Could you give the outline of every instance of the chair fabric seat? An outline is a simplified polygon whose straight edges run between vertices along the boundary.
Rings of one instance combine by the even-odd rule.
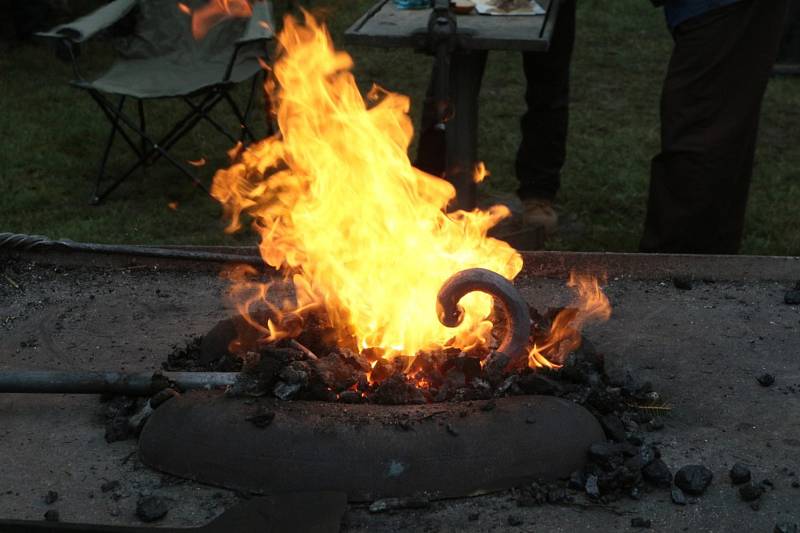
[[[107,93],[147,99],[172,97],[188,95],[219,84],[223,77],[230,59],[229,55],[212,58],[205,57],[194,60],[182,54],[172,54],[166,56],[142,59],[118,59],[110,69],[92,82],[74,81],[73,84],[81,88],[91,88]],[[237,83],[247,80],[258,73],[261,68],[257,56],[242,51],[242,57],[234,64],[229,81]]]

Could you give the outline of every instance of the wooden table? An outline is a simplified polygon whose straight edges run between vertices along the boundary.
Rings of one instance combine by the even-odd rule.
[[[476,185],[473,178],[477,158],[478,96],[488,50],[512,50],[532,52],[547,52],[552,35],[560,0],[537,0],[547,11],[546,15],[534,16],[485,16],[474,14],[456,16],[457,24],[456,46],[450,57],[450,106],[454,114],[446,126],[447,164],[446,178],[457,188],[455,208],[472,209],[476,204]],[[415,10],[401,10],[396,8],[392,0],[380,0],[345,32],[345,43],[387,48],[410,48],[425,51],[428,41],[428,25],[431,9]]]

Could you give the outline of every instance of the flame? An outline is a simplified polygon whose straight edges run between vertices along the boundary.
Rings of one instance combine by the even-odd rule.
[[[180,2],[177,5],[180,11],[192,17],[192,33],[195,39],[201,39],[216,25],[229,18],[246,18],[252,16],[252,9],[248,0],[210,0],[206,5],[194,10],[184,3]]]
[[[577,306],[562,309],[552,322],[548,336],[541,345],[534,344],[529,354],[528,363],[529,367],[560,368],[567,355],[580,347],[581,341],[581,331],[586,324],[608,320],[611,315],[611,306],[607,297],[604,293],[597,278],[593,276],[572,273],[567,284],[577,292]]]
[[[216,172],[211,194],[222,203],[230,223],[227,231],[238,231],[246,214],[260,237],[260,252],[264,262],[290,275],[302,298],[280,311],[300,313],[311,306],[322,306],[342,338],[355,339],[357,347],[380,349],[384,356],[442,346],[465,347],[488,342],[492,325],[487,319],[493,309],[491,297],[481,293],[468,294],[461,302],[466,311],[462,324],[454,330],[438,323],[435,308],[437,291],[448,277],[466,268],[483,267],[513,279],[522,268],[522,258],[509,244],[486,236],[487,230],[509,214],[505,207],[445,214],[445,209],[456,194],[451,184],[413,168],[406,153],[413,134],[407,97],[375,87],[362,97],[351,71],[354,62],[348,54],[335,50],[328,31],[307,13],[304,24],[288,16],[279,38],[279,55],[266,88],[275,104],[279,134],[231,154],[238,157],[230,168]],[[281,334],[278,322],[259,327],[272,339]],[[486,174],[481,165],[479,178]]]

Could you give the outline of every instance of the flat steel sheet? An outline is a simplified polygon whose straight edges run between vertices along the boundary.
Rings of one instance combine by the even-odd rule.
[[[473,14],[457,16],[459,46],[463,49],[490,50],[546,51],[549,45],[560,0],[541,0],[540,4],[549,11],[548,15],[503,17]],[[391,48],[421,48],[425,46],[430,9],[416,10],[403,10],[396,8],[391,0],[381,0],[345,32],[345,43]]]

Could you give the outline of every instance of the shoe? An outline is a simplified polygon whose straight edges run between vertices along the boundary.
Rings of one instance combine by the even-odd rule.
[[[524,228],[522,219],[523,211],[523,207],[521,201],[515,194],[505,193],[487,193],[479,190],[477,202],[477,208],[484,210],[488,210],[491,206],[501,205],[507,208],[510,212],[510,216],[500,221],[497,225],[490,229],[489,235],[495,237],[501,237],[507,234],[517,232]]]
[[[543,229],[546,237],[551,237],[557,232],[558,226],[558,215],[554,207],[553,201],[540,198],[530,198],[522,200],[523,206],[523,225],[526,227]]]

